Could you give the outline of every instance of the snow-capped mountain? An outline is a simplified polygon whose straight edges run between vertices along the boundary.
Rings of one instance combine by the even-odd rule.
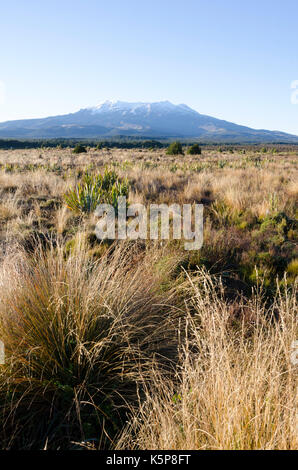
[[[149,103],[140,102],[132,103],[120,101],[104,101],[93,107],[86,108],[70,114],[45,118],[9,121],[0,124],[0,138],[93,138],[107,138],[120,135],[149,138],[196,138],[203,142],[287,142],[298,143],[298,136],[275,131],[257,130],[201,114],[184,104],[176,105],[168,101]]]
[[[175,105],[169,101],[165,101],[153,103],[140,102],[132,103],[122,101],[112,100],[107,100],[100,103],[94,107],[87,108],[95,113],[108,112],[106,111],[113,112],[117,111],[123,113],[123,114],[128,112],[132,113],[139,112],[143,112],[148,114],[153,111],[159,110],[160,112],[164,112],[183,111],[188,110],[197,113],[185,104]]]

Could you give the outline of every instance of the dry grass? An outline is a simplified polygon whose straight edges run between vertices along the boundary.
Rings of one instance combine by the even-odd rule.
[[[297,151],[286,148],[264,154],[252,147],[233,152],[205,147],[201,156],[168,156],[164,150],[88,150],[87,154],[75,156],[70,149],[0,150],[0,337],[5,343],[6,363],[0,370],[0,447],[23,449],[63,449],[91,445],[95,448],[160,449],[294,449],[297,445],[297,370],[289,359],[292,341],[297,340],[297,307],[295,302],[297,271]],[[169,242],[160,247],[158,242],[99,243],[94,234],[96,220],[94,214],[78,215],[67,209],[63,197],[67,189],[81,180],[83,172],[102,173],[107,166],[130,183],[129,203],[204,203],[204,244],[200,251],[186,253],[181,243]]]
[[[156,370],[153,386],[146,386],[146,400],[135,409],[130,424],[120,437],[117,449],[131,449],[196,450],[213,449],[217,450],[296,449],[298,444],[297,421],[297,371],[290,360],[291,345],[297,336],[297,308],[294,291],[292,295],[278,296],[270,309],[266,309],[258,294],[249,302],[240,302],[237,306],[237,327],[232,328],[231,324],[236,322],[235,309],[217,293],[217,287],[207,273],[201,273],[198,278],[190,280],[192,314],[188,316],[187,328],[189,340],[181,347],[181,365],[177,373],[177,381],[165,380]],[[272,320],[279,315],[279,323]]]
[[[23,255],[7,255],[0,278],[1,287],[0,302],[0,336],[5,345],[7,361],[1,372],[0,389],[0,431],[2,448],[42,448],[46,444],[48,448],[69,446],[70,441],[94,437],[102,446],[111,445],[115,431],[124,417],[122,409],[137,398],[136,384],[139,380],[141,369],[146,373],[156,360],[169,365],[175,354],[175,320],[178,311],[173,292],[160,292],[161,275],[158,271],[152,272],[152,266],[160,257],[160,253],[141,253],[134,247],[118,247],[99,261],[92,263],[82,242],[75,251],[66,258],[62,248],[50,250],[47,255],[37,251],[33,259]],[[171,260],[166,267],[171,271]]]
[[[19,213],[20,213],[17,202],[17,198],[13,196],[10,196],[5,199],[5,202],[1,202],[0,205],[0,223],[6,222],[11,219],[18,217]]]

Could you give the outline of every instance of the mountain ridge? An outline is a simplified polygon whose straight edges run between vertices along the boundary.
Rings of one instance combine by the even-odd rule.
[[[169,101],[149,102],[136,102],[132,103],[118,100],[106,100],[93,107],[83,108],[73,113],[42,118],[15,120],[0,123],[0,138],[94,138],[105,138],[123,135],[128,137],[163,138],[198,139],[204,142],[266,143],[298,143],[298,136],[276,131],[270,131],[263,129],[255,129],[230,122],[199,113],[185,104],[175,105]]]

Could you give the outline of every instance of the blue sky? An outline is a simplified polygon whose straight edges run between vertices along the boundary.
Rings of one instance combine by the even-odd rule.
[[[291,104],[291,83],[298,78],[298,4],[297,0],[116,0],[0,0],[0,121],[68,113],[97,103],[106,99],[118,99],[126,101],[154,101],[169,100],[176,104],[185,103],[202,113],[257,128],[276,129],[298,134],[298,105]]]

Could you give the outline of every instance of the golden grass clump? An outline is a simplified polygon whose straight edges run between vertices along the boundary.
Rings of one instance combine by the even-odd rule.
[[[297,422],[297,369],[290,359],[291,345],[297,336],[297,315],[296,292],[279,294],[270,308],[266,307],[259,292],[248,302],[243,300],[236,306],[225,301],[216,284],[206,272],[201,272],[198,278],[189,280],[191,296],[187,324],[187,341],[180,349],[180,366],[175,380],[164,379],[157,371],[154,377],[154,383],[146,387],[146,398],[133,412],[133,417],[117,443],[117,449],[203,450],[208,449],[220,450],[295,449],[298,445]]]
[[[152,263],[160,257],[157,253],[142,254],[134,247],[118,247],[96,262],[90,260],[83,246],[66,258],[63,247],[53,248],[47,253],[37,250],[33,258],[26,255],[14,256],[4,262],[1,278],[0,309],[0,336],[5,345],[6,365],[2,367],[0,381],[0,432],[2,448],[63,448],[73,441],[92,439],[100,446],[111,446],[116,432],[121,428],[128,404],[136,400],[138,379],[156,361],[169,366],[173,357],[176,332],[173,328],[176,311],[173,292],[160,292],[160,286],[162,282],[159,271],[152,271]]]

